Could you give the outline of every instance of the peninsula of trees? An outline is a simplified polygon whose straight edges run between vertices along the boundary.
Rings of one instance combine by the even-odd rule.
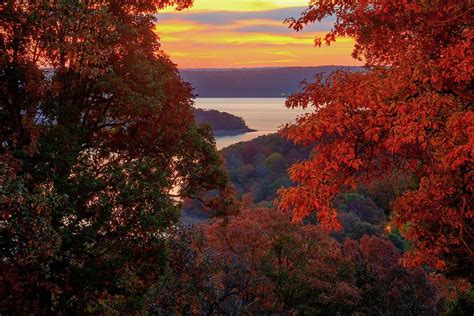
[[[195,120],[197,124],[205,124],[209,125],[212,129],[215,136],[235,135],[249,132],[256,131],[249,128],[243,118],[234,115],[226,112],[222,112],[215,110],[211,110],[195,109],[194,112],[195,116]]]

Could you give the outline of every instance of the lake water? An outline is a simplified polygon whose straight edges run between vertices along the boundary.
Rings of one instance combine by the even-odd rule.
[[[216,141],[217,149],[221,149],[230,145],[243,141],[248,141],[260,136],[277,132],[279,128],[288,123],[293,122],[297,116],[305,113],[305,110],[297,109],[296,110],[288,109],[284,106],[285,102],[285,98],[197,98],[195,101],[197,108],[210,109],[226,112],[236,115],[243,118],[249,128],[257,130],[256,132],[251,132],[237,135],[216,137]]]

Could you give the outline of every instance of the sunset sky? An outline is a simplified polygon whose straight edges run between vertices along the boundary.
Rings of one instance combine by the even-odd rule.
[[[283,23],[286,17],[298,17],[307,4],[309,0],[234,0],[230,1],[222,0],[195,0],[193,8],[179,12],[168,10],[158,14],[158,22],[155,30],[160,35],[163,48],[180,68],[214,68],[271,67],[294,66],[343,65],[357,65],[361,64],[350,57],[353,46],[353,40],[348,38],[341,38],[329,47],[314,48],[314,36],[324,34],[332,26],[332,20],[328,19],[317,25],[313,25],[301,32],[296,32]]]

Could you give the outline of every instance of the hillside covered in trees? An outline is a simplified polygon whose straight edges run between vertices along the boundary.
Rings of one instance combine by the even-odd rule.
[[[319,67],[257,68],[231,69],[186,69],[180,70],[183,79],[192,85],[197,96],[205,98],[210,97],[214,98],[225,97],[286,97],[301,90],[301,82],[306,81],[311,82],[317,74],[322,74],[325,78],[334,71],[343,69],[353,71],[359,71],[363,68],[357,67],[329,66],[321,66]]]
[[[250,194],[254,203],[266,202],[271,204],[277,196],[277,191],[283,187],[288,187],[291,183],[288,176],[288,168],[295,163],[304,159],[308,158],[311,148],[302,146],[296,146],[290,141],[277,134],[271,134],[246,142],[235,144],[221,150],[220,152],[224,160],[224,165],[228,171],[229,177],[238,195]]]
[[[261,207],[274,207],[274,202],[278,195],[278,190],[294,185],[289,178],[288,169],[296,163],[310,158],[312,147],[297,145],[277,134],[271,134],[249,141],[236,144],[223,149],[220,152],[224,160],[224,165],[228,172],[230,180],[237,194],[248,203]],[[389,222],[391,210],[390,203],[400,194],[413,185],[409,179],[387,178],[372,182],[353,190],[345,191],[336,196],[333,203],[338,210],[338,218],[343,228],[341,232],[333,234],[338,240],[343,241],[348,237],[355,240],[359,239],[364,235],[372,235],[381,236]],[[403,243],[399,235],[390,235],[397,246],[403,248]],[[310,217],[306,219],[313,222],[314,218]]]

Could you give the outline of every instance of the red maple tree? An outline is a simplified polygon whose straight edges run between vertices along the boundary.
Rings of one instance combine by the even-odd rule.
[[[299,118],[295,124],[284,129],[284,134],[297,143],[309,144],[317,142],[314,152],[310,159],[294,165],[289,171],[290,177],[297,185],[282,191],[279,208],[294,210],[294,219],[299,220],[314,212],[325,227],[338,229],[337,213],[331,202],[337,193],[386,175],[410,176],[415,183],[415,188],[407,191],[393,201],[393,220],[410,243],[405,262],[415,264],[428,263],[439,268],[450,268],[452,272],[472,278],[472,266],[474,262],[474,212],[472,208],[473,174],[472,168],[474,133],[473,121],[474,29],[474,7],[471,1],[457,1],[336,0],[332,1],[313,1],[299,19],[288,19],[291,27],[299,31],[307,24],[318,22],[328,16],[336,16],[336,22],[325,38],[316,38],[316,45],[335,42],[338,37],[347,36],[355,39],[354,57],[366,61],[366,70],[358,72],[337,72],[324,81],[321,77],[287,100],[287,108],[314,106],[314,112]]]

